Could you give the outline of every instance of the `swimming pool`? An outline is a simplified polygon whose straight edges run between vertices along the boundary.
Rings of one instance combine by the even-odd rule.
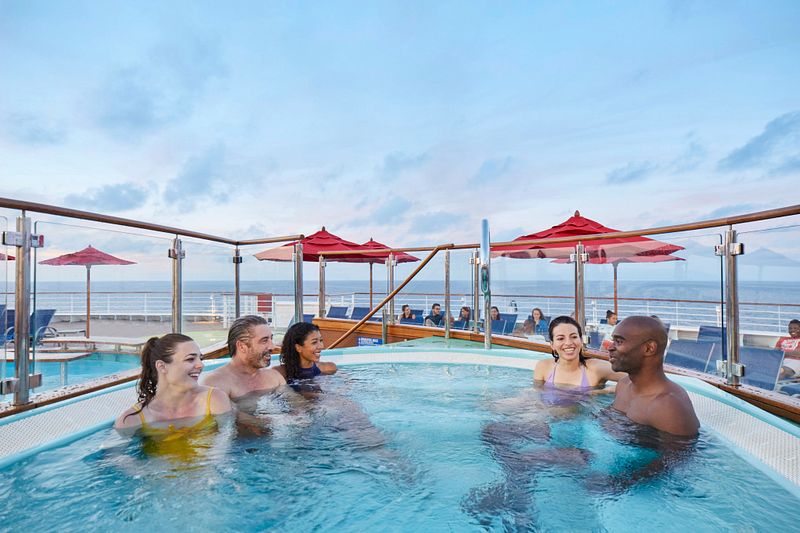
[[[139,355],[114,353],[102,353],[98,352],[68,361],[58,362],[36,362],[35,371],[42,373],[42,386],[34,389],[36,393],[67,385],[72,385],[82,383],[92,379],[117,373],[135,368],[140,365]],[[5,362],[5,376],[14,376],[15,366],[13,362]],[[6,394],[5,398],[11,396]]]
[[[628,471],[647,465],[658,455],[622,426],[605,409],[612,397],[603,395],[579,407],[529,416],[537,395],[530,387],[531,352],[504,351],[503,355],[468,350],[422,353],[398,349],[381,351],[381,364],[367,363],[376,359],[375,350],[340,350],[341,373],[317,379],[323,394],[307,391],[302,398],[289,394],[255,400],[255,412],[269,422],[237,431],[231,422],[190,459],[168,453],[155,454],[138,440],[121,440],[105,423],[68,445],[49,446],[6,465],[0,475],[1,524],[12,529],[106,529],[137,530],[150,527],[189,530],[362,530],[366,529],[451,531],[535,527],[553,530],[639,531],[642,527],[675,530],[716,531],[721,529],[790,530],[795,527],[794,512],[799,502],[797,487],[729,443],[727,435],[707,426],[702,405],[699,411],[704,427],[701,438],[659,475],[625,487],[616,486]],[[720,397],[712,401],[723,408],[740,411],[737,401]],[[778,423],[777,429],[797,442],[797,434]],[[524,418],[526,426],[521,433],[514,424]],[[701,384],[692,390],[693,400],[703,388]],[[754,424],[770,419],[759,414]],[[497,447],[493,435],[508,447]]]

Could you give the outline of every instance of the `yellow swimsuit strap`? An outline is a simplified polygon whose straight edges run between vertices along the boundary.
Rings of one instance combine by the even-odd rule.
[[[207,417],[211,415],[211,398],[214,388],[215,387],[209,387],[207,396],[206,405],[205,416]],[[142,409],[138,413],[141,423],[142,427],[147,427],[147,423],[146,423]],[[132,408],[136,408],[135,404]]]

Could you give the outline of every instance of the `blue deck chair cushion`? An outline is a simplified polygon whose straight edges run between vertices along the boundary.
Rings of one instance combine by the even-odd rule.
[[[512,333],[516,325],[518,314],[514,313],[500,313],[500,319],[506,322],[504,333],[508,334]]]
[[[739,350],[739,358],[741,364],[745,365],[745,372],[740,381],[744,384],[768,390],[774,390],[783,364],[784,356],[784,352],[776,349],[741,346]]]
[[[348,318],[347,313],[348,307],[344,306],[331,306],[327,314],[327,318],[346,319]]]
[[[469,329],[469,321],[463,320],[458,320],[454,322],[452,326],[454,330],[455,329],[464,330]]]
[[[303,314],[303,321],[308,323],[312,323],[313,319],[315,316],[315,314],[311,313],[313,314]]]
[[[714,326],[700,326],[698,333],[697,341],[718,342],[722,342],[725,337],[726,333],[726,328],[722,327]]]
[[[710,364],[715,346],[715,343],[707,342],[701,342],[683,339],[675,339],[669,345],[664,360],[665,363],[691,370],[702,372],[711,372],[715,371],[715,365]]]
[[[595,349],[600,349],[602,344],[603,337],[603,333],[598,331],[590,331],[589,334],[590,339],[588,347]]]
[[[501,319],[499,320],[492,320],[492,332],[498,334],[505,334],[505,330],[507,326],[507,322]]]
[[[355,306],[351,314],[351,320],[360,320],[366,316],[369,313],[370,309],[369,307],[363,307]]]
[[[422,325],[423,323],[423,317],[417,314],[416,318],[401,318],[400,320],[400,324],[415,325]]]

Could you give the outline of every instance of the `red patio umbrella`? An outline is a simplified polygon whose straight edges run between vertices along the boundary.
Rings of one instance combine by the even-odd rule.
[[[373,264],[378,263],[385,264],[391,252],[377,252],[373,254],[369,254],[369,257],[365,257],[365,262],[368,262],[370,266],[370,275],[369,279],[370,291],[370,308],[373,308]],[[417,262],[419,258],[404,252],[399,252],[394,254],[395,259],[398,263]],[[392,248],[372,239],[360,245],[365,248],[378,250]]]
[[[327,231],[323,225],[321,230],[306,237],[299,242],[303,245],[303,261],[319,262],[321,252],[342,251],[357,251],[363,249],[358,244],[341,238]],[[265,250],[254,255],[258,260],[279,261],[291,261],[296,241],[278,247]],[[356,254],[352,256],[345,256],[341,255],[326,257],[326,260],[342,262],[361,262],[362,255]]]
[[[615,258],[601,257],[589,258],[589,264],[611,264],[613,268],[613,289],[614,313],[618,315],[618,265],[621,263],[649,263],[675,261],[683,261],[683,258],[671,255],[640,255],[635,256]],[[569,262],[567,258],[553,259],[553,263],[565,264]]]
[[[0,253],[0,261],[11,261],[15,260],[15,257],[10,255],[5,255],[7,254]]]
[[[509,246],[492,248],[493,256],[517,258],[568,258],[580,240],[579,236],[611,233],[619,231],[602,225],[594,220],[581,216],[578,210],[574,215],[560,224],[539,232],[518,237],[513,241],[522,241],[566,237],[577,237],[574,241],[550,244]],[[584,242],[585,249],[590,257],[606,257],[619,258],[652,255],[667,255],[683,249],[682,247],[641,236],[611,238]]]
[[[135,264],[135,262],[122,259],[116,257],[96,249],[91,246],[87,247],[77,252],[66,254],[38,262],[43,265],[63,266],[66,265],[77,265],[86,267],[86,290],[87,300],[86,305],[87,309],[86,324],[86,337],[90,338],[90,320],[91,316],[90,307],[91,297],[90,274],[91,266],[98,265],[126,265]]]

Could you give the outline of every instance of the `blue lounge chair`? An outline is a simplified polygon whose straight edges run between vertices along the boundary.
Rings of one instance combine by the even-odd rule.
[[[315,314],[311,313],[313,314],[303,314],[303,322],[312,323],[313,319],[315,316]]]
[[[664,360],[665,363],[675,366],[704,373],[708,372],[713,373],[716,369],[716,365],[711,363],[716,344],[711,342],[703,342],[681,339],[675,339],[669,345]]]
[[[726,338],[726,327],[710,326],[700,326],[697,340],[701,341],[719,343],[724,343],[724,339]]]
[[[500,319],[506,322],[504,334],[511,334],[515,328],[518,314],[514,313],[500,313]]]
[[[453,322],[452,327],[454,329],[462,330],[466,330],[469,329],[470,321],[464,320],[458,320]]]
[[[423,321],[425,315],[423,309],[411,309],[411,314],[417,317],[420,317]]]
[[[400,318],[400,324],[415,325],[422,325],[424,320],[422,316],[417,314],[415,318]]]
[[[779,390],[780,393],[795,397],[800,397],[800,383],[793,383],[782,386]]]
[[[363,318],[370,312],[371,308],[369,307],[359,307],[354,307],[350,318],[357,321]],[[373,316],[369,321],[379,322],[381,321],[381,317]]]
[[[588,333],[590,338],[589,342],[588,347],[594,349],[600,349],[602,345],[602,341],[604,336],[602,332],[596,331],[592,331]]]
[[[740,363],[745,366],[745,371],[744,375],[741,379],[741,383],[771,391],[775,389],[781,369],[783,365],[784,356],[784,352],[777,349],[741,346],[739,350],[739,355]]]
[[[331,306],[326,315],[327,318],[346,319],[348,318],[347,313],[348,307],[344,306]]]
[[[495,334],[505,334],[505,330],[507,327],[507,321],[500,319],[498,320],[492,320],[492,332]]]
[[[30,337],[32,345],[38,345],[43,337],[56,336],[57,333],[55,329],[49,325],[55,313],[56,309],[37,309],[31,314],[29,324]],[[5,337],[6,341],[13,341],[15,337],[15,327],[14,322],[15,318],[15,314],[14,310],[8,310],[6,314],[7,318],[7,326]]]

